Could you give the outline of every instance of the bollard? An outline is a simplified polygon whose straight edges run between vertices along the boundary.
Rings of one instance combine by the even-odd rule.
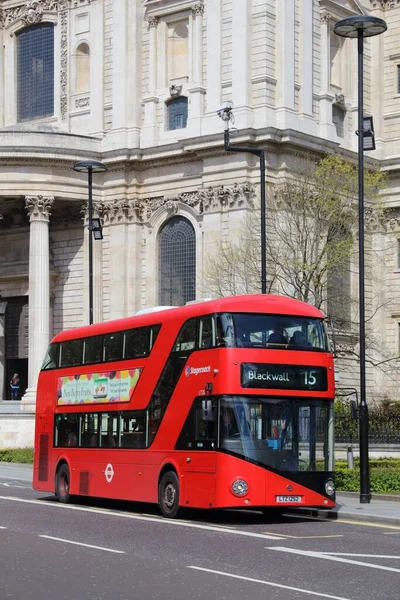
[[[348,468],[351,470],[355,469],[354,468],[354,462],[353,451],[351,446],[348,446],[347,451],[347,458]]]

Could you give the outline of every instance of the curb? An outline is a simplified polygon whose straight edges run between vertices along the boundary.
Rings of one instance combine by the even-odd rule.
[[[400,510],[399,513],[399,517],[376,515],[369,513],[350,512],[340,506],[331,510],[327,510],[318,508],[299,508],[289,509],[286,511],[288,514],[300,516],[302,515],[321,520],[343,522],[357,521],[379,523],[391,525],[395,525],[400,526]]]
[[[377,494],[371,493],[371,499],[378,501],[380,500],[385,501],[396,502],[400,502],[400,495],[394,494]],[[337,496],[341,496],[345,498],[359,498],[359,492],[341,491],[341,490],[337,492]]]

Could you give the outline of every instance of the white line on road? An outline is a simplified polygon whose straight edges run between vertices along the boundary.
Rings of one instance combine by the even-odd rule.
[[[258,538],[268,540],[277,540],[282,541],[282,537],[278,536],[264,534],[215,526],[208,526],[193,522],[177,521],[154,517],[147,517],[140,515],[129,514],[125,513],[78,506],[66,504],[61,504],[57,502],[45,502],[38,500],[31,500],[8,496],[0,496],[0,500],[4,500],[39,505],[46,508],[50,507],[65,510],[71,510],[91,513],[131,519],[140,521],[151,522],[170,526],[190,528],[202,530],[213,531],[217,533],[224,533],[252,538]]]
[[[393,568],[375,564],[342,558],[335,556],[330,555],[327,553],[293,549],[284,547],[269,547],[265,549],[270,550],[302,555],[303,556],[308,556],[312,558],[318,558],[332,561],[339,562],[361,566],[382,570],[393,572],[400,573],[400,569]],[[379,558],[379,556],[374,556],[374,558]]]
[[[0,529],[6,529],[6,527],[2,526],[0,526]]]
[[[224,576],[232,578],[246,581],[279,588],[312,595],[332,600],[350,600],[347,598],[345,598],[322,593],[312,591],[289,586],[249,577],[241,576],[229,573],[199,567],[195,566],[187,566],[191,569]]]
[[[11,480],[19,481],[24,482],[32,482],[32,477],[28,478],[17,477],[3,476],[0,475],[0,479]],[[31,487],[30,489],[32,489]]]
[[[100,550],[113,553],[121,554],[125,554],[125,552],[123,551],[106,548],[88,544],[59,538],[54,537],[45,535],[39,535],[40,538],[42,538],[61,542],[70,544],[77,545],[93,549]]]
[[[392,559],[396,559],[400,560],[400,556],[399,555],[393,556],[395,555],[387,555],[365,554],[344,553],[328,552],[324,552],[322,553],[326,555],[339,556],[361,557],[368,558],[379,558]]]

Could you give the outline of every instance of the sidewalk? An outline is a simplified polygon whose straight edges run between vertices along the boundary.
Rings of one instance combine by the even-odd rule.
[[[330,510],[318,509],[296,509],[299,511],[304,512],[310,516],[341,521],[365,521],[384,524],[400,526],[400,496],[379,495],[373,494],[369,504],[360,504],[359,493],[345,492],[338,492],[336,498],[337,505],[335,509]]]

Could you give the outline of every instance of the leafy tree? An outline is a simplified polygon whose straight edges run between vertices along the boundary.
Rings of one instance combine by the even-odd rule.
[[[351,260],[354,250],[354,233],[357,229],[358,213],[357,199],[358,189],[357,170],[355,166],[333,155],[328,155],[317,163],[300,158],[296,159],[295,172],[269,188],[270,192],[267,203],[267,241],[268,291],[276,292],[308,302],[323,310],[331,312],[334,316],[344,318],[343,306],[349,305]],[[249,212],[236,240],[218,244],[215,253],[208,258],[205,273],[208,287],[214,295],[219,296],[242,293],[260,292],[260,210],[256,207]],[[365,171],[365,202],[374,213],[380,212],[380,203],[376,201],[384,182],[384,176],[379,172]]]

